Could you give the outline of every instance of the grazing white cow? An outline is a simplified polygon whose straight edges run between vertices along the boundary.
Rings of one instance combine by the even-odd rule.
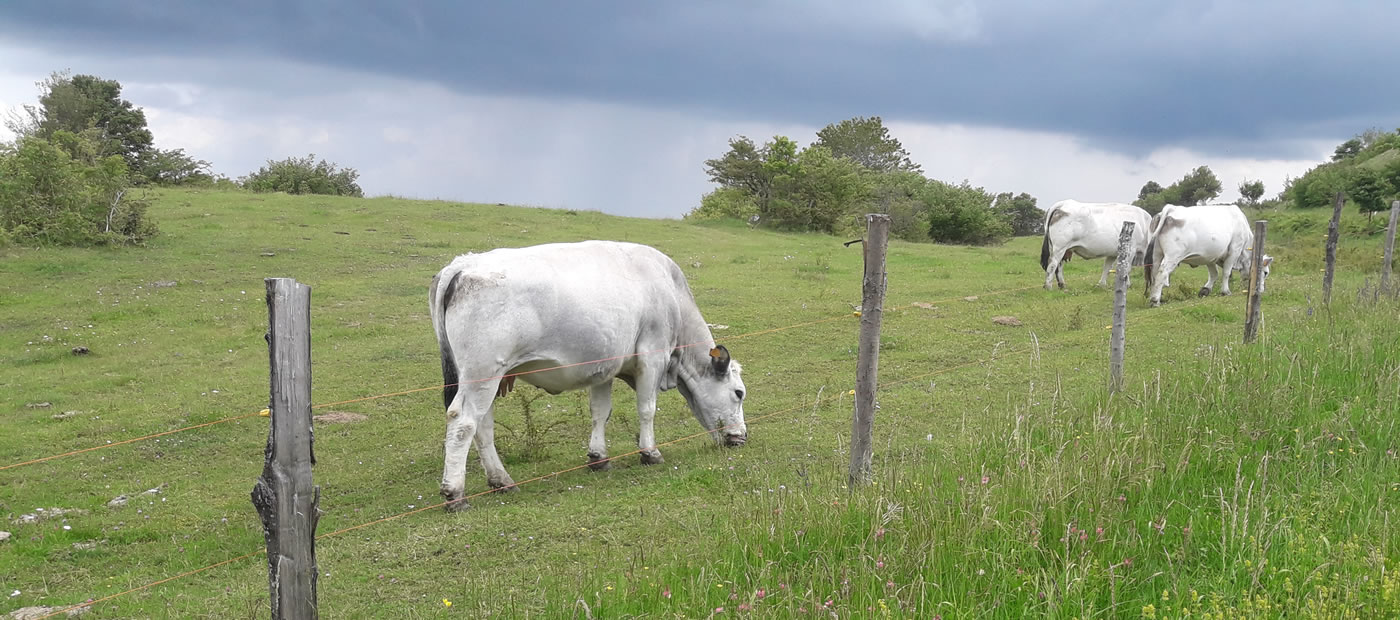
[[[716,346],[679,266],[660,251],[641,244],[588,240],[580,243],[555,243],[458,256],[431,280],[430,310],[441,353],[447,422],[441,491],[451,509],[462,509],[468,448],[474,441],[490,487],[511,490],[515,483],[504,468],[494,445],[493,402],[512,388],[516,376],[553,394],[588,387],[593,424],[588,453],[590,465],[599,470],[607,465],[604,426],[610,416],[613,378],[621,378],[636,391],[642,464],[663,463],[655,442],[653,424],[658,392],[677,388],[701,426],[718,442],[737,447],[748,439],[742,408],[745,392],[740,366],[723,346]]]
[[[1251,262],[1254,240],[1251,224],[1241,209],[1235,205],[1222,204],[1187,207],[1167,204],[1153,219],[1146,272],[1147,287],[1145,291],[1152,306],[1159,306],[1162,288],[1169,285],[1172,272],[1181,264],[1197,267],[1203,265],[1208,267],[1209,279],[1199,292],[1200,297],[1209,295],[1218,278],[1221,295],[1230,295],[1230,279],[1234,269],[1247,273]],[[1273,258],[1265,254],[1263,258],[1259,289],[1262,294]]]
[[[1147,212],[1136,206],[1118,203],[1087,203],[1074,200],[1063,200],[1056,203],[1047,211],[1041,255],[1041,267],[1046,271],[1045,290],[1051,290],[1053,282],[1058,281],[1059,288],[1064,289],[1063,264],[1073,253],[1085,258],[1106,257],[1098,286],[1106,286],[1108,273],[1116,259],[1119,236],[1124,221],[1135,223],[1130,249],[1133,255],[1132,265],[1142,264],[1149,232],[1150,217]]]

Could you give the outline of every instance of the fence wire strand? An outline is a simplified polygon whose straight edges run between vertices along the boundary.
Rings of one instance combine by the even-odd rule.
[[[627,354],[611,357],[477,379],[464,382],[436,385],[357,398],[311,405],[313,410],[412,394],[460,385],[492,381],[639,356],[673,351],[708,344],[709,340],[666,348]],[[137,437],[1,466],[0,471],[7,470],[118,446],[264,415],[260,412],[232,416],[203,423]],[[826,318],[713,339],[715,342],[730,341],[782,332],[852,318],[853,315],[843,314]],[[924,302],[915,302],[887,308],[886,311],[906,310],[915,307],[915,303],[940,304],[954,302],[967,296]],[[993,291],[978,294],[978,298],[1040,288],[1041,284]]]
[[[175,575],[117,593],[70,606],[39,617],[48,618],[91,606],[183,578],[204,572],[252,557],[267,554],[263,549]],[[317,535],[316,540],[326,539],[382,523],[495,493],[502,489],[488,489],[454,500],[450,500],[391,515],[356,525]],[[1027,351],[1025,346],[1010,347],[998,355],[994,346],[993,354],[985,358],[970,361],[889,382],[878,384],[877,391],[965,368],[991,363],[1010,355]],[[821,405],[842,398],[842,392],[823,398],[819,397],[813,402],[768,413],[750,419],[745,423],[757,423],[763,420]],[[590,463],[582,464],[524,480],[502,488],[515,489],[524,485],[548,479],[589,467]],[[656,447],[672,445],[716,432],[720,432],[736,425],[729,425],[710,431],[703,431],[660,443]],[[1180,310],[1209,302],[1213,299],[1208,297],[1176,305],[1172,310]],[[608,457],[600,461],[606,462],[639,454],[642,450],[639,449]],[[1149,320],[1167,315],[1158,314],[1142,319]]]

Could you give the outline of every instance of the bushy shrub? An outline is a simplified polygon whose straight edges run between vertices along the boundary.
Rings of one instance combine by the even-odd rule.
[[[97,150],[87,137],[59,129],[49,141],[36,136],[25,137],[0,148],[0,229],[12,243],[42,245],[91,245],[141,243],[157,233],[156,228],[147,216],[145,203],[129,193],[129,176],[125,160],[121,155],[96,156]]]
[[[722,187],[704,195],[701,200],[701,204],[682,217],[687,220],[713,220],[729,218],[747,220],[752,216],[758,214],[757,204],[751,196],[741,189]]]
[[[356,182],[359,175],[354,168],[340,168],[335,164],[324,160],[316,161],[314,154],[302,158],[292,157],[278,161],[271,160],[257,171],[241,179],[244,188],[257,192],[284,192],[290,194],[313,194],[363,197],[363,192]]]
[[[924,192],[923,199],[927,207],[930,225],[929,236],[934,242],[979,245],[1000,244],[1012,236],[1012,226],[991,207],[991,196],[981,189],[972,187],[966,182],[957,186],[931,180]]]

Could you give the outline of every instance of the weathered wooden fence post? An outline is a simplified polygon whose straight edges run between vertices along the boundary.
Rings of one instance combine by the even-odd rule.
[[[1345,198],[1345,194],[1339,191],[1335,194],[1334,203],[1334,210],[1329,225],[1325,254],[1325,271],[1323,285],[1323,306],[1329,305],[1334,276],[1336,251],[1339,234],[1339,221]]]
[[[252,501],[262,519],[267,549],[271,611],[271,618],[298,620],[317,618],[317,568],[314,545],[315,531],[319,516],[319,487],[313,485],[312,470],[314,459],[311,407],[310,308],[310,287],[289,278],[265,279],[270,326],[267,337],[270,363],[270,426],[263,473],[251,493]]]
[[[1400,220],[1400,200],[1392,201],[1384,251],[1381,281],[1381,291],[1382,295],[1390,294],[1390,279],[1394,257],[1394,250],[1397,231],[1397,220]]]
[[[1260,317],[1261,285],[1267,226],[1267,220],[1256,220],[1254,224],[1254,236],[1252,248],[1250,271],[1248,280],[1249,284],[1243,342],[1247,344],[1252,342],[1256,339]]]
[[[872,476],[872,432],[877,384],[879,344],[883,305],[886,285],[886,254],[890,216],[883,214],[866,214],[868,231],[864,246],[864,267],[856,389],[851,440],[851,459],[849,473],[849,481],[852,487],[869,482]]]
[[[1112,334],[1110,349],[1110,393],[1117,393],[1122,389],[1124,365],[1126,318],[1126,302],[1128,291],[1129,277],[1132,266],[1131,242],[1135,226],[1133,222],[1125,221],[1121,229],[1118,244],[1115,268],[1116,272]]]

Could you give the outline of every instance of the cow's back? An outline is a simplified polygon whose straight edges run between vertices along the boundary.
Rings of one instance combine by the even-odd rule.
[[[479,254],[457,256],[438,276],[444,283],[439,302],[450,323],[472,325],[480,340],[526,348],[557,338],[561,334],[606,334],[608,342],[591,342],[588,347],[616,348],[645,329],[674,330],[686,315],[686,307],[694,305],[682,271],[668,256],[649,246],[625,242],[588,241],[572,243],[553,243],[521,248],[502,248]]]

